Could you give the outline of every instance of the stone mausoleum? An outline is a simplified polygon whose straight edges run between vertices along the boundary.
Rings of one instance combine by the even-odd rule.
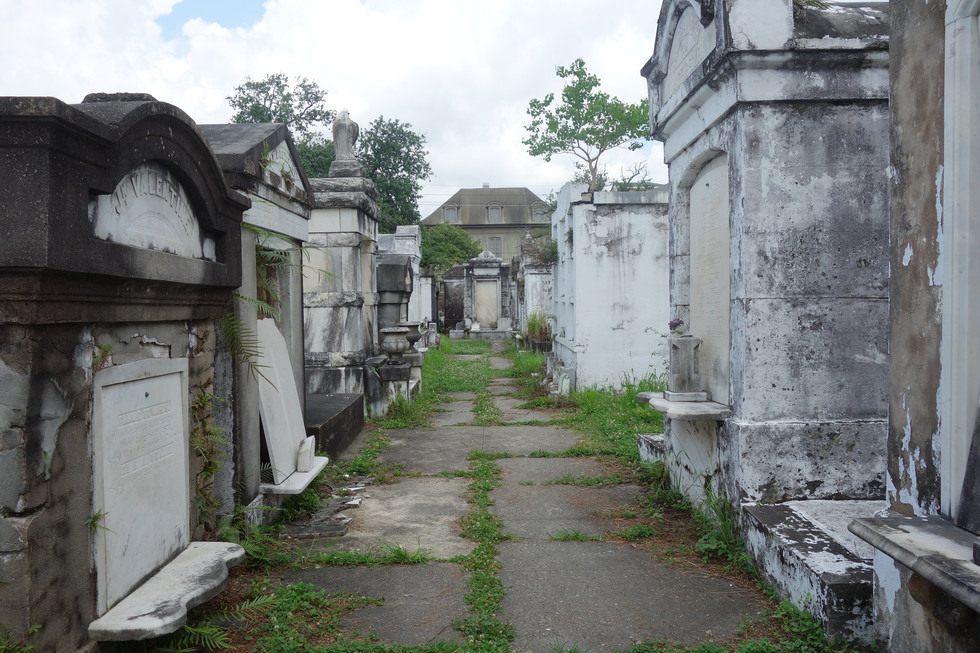
[[[177,108],[141,94],[96,94],[73,106],[51,98],[0,98],[0,173],[6,190],[0,198],[0,575],[0,627],[17,639],[35,624],[45,625],[34,637],[38,650],[87,650],[94,640],[139,640],[178,629],[187,608],[211,596],[244,553],[237,544],[197,541],[214,529],[215,483],[198,451],[209,448],[200,438],[213,422],[218,323],[231,307],[232,291],[241,285],[241,219],[250,201],[226,185],[222,170],[194,122]]]
[[[654,54],[641,71],[649,83],[652,134],[663,142],[670,173],[670,296],[672,317],[684,321],[688,337],[699,339],[689,371],[697,372],[696,387],[683,387],[684,401],[655,396],[650,403],[667,417],[665,436],[656,445],[678,488],[698,503],[716,494],[741,510],[743,530],[751,553],[780,591],[810,608],[835,633],[856,641],[870,641],[870,550],[845,529],[852,517],[873,514],[884,494],[888,356],[888,16],[886,3],[830,3],[825,7],[802,7],[789,0],[743,0],[708,2],[668,0],[662,6]]]

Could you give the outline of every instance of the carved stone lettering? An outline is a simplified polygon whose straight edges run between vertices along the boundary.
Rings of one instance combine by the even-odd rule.
[[[111,195],[97,197],[91,212],[95,236],[101,239],[145,249],[158,250],[185,257],[215,261],[214,241],[201,232],[199,223],[190,205],[187,194],[178,180],[160,164],[148,163],[135,168],[121,180]]]

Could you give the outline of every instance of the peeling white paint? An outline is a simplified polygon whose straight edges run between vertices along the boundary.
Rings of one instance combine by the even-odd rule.
[[[79,341],[73,353],[73,360],[75,367],[83,372],[86,382],[91,382],[93,377],[93,358],[95,351],[95,346],[91,328],[89,327],[83,327],[80,334]]]
[[[884,599],[890,616],[893,615],[898,594],[901,590],[901,577],[895,561],[890,557],[880,551],[876,551],[873,564],[878,591]],[[884,624],[890,622],[891,618],[883,619]]]
[[[937,221],[936,246],[937,254],[935,267],[930,268],[928,271],[930,286],[941,286],[943,279],[943,191],[944,166],[941,163],[937,169],[935,180],[935,205]]]
[[[50,478],[51,465],[58,440],[58,433],[61,427],[67,420],[71,411],[71,405],[67,393],[53,380],[49,380],[44,386],[42,393],[38,430],[41,436],[41,442],[42,456],[39,462],[40,468],[35,471],[43,475],[46,479]]]
[[[907,244],[903,255],[902,262],[903,267],[907,267],[912,259],[913,251],[911,244]]]

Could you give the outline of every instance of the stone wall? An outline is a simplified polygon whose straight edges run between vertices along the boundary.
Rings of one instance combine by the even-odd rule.
[[[565,186],[555,216],[554,237],[558,245],[559,261],[555,269],[556,352],[565,367],[574,368],[577,387],[619,387],[625,381],[662,375],[666,367],[666,337],[668,329],[668,235],[666,193],[661,191],[603,192],[572,198],[573,190]]]

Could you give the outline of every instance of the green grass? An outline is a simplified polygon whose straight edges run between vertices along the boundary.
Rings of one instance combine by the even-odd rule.
[[[635,519],[638,515],[635,511],[624,509],[622,510],[614,511],[609,514],[610,518],[629,519]]]
[[[476,339],[466,339],[454,340],[444,337],[439,351],[451,355],[489,355],[492,350],[492,344],[490,340]]]
[[[567,485],[585,487],[600,487],[623,484],[626,480],[621,476],[617,475],[607,476],[593,476],[565,474],[563,476],[542,481],[542,485]]]
[[[561,458],[586,457],[598,455],[598,450],[590,445],[584,444],[582,445],[577,445],[568,449],[556,452],[543,450],[535,450],[528,454],[528,458]]]
[[[391,446],[391,441],[382,430],[376,430],[368,435],[364,445],[352,459],[338,462],[335,466],[335,471],[342,473],[361,475],[370,475],[375,471],[378,456],[386,449]]]
[[[473,412],[475,416],[475,424],[483,426],[500,425],[500,411],[495,405],[493,401],[493,396],[486,392],[482,392],[476,396],[474,403]]]
[[[472,452],[470,456],[473,480],[470,486],[468,499],[472,507],[471,511],[461,522],[461,535],[476,542],[474,550],[461,561],[470,574],[467,593],[465,599],[471,615],[456,624],[457,629],[465,636],[469,650],[491,653],[509,653],[513,636],[513,626],[499,620],[498,614],[505,591],[498,574],[500,565],[497,559],[497,544],[510,538],[503,532],[501,521],[489,511],[492,504],[489,494],[499,483],[500,468],[492,461],[503,456],[489,452]]]
[[[435,411],[438,400],[438,396],[431,392],[422,391],[413,400],[409,400],[400,395],[392,402],[385,417],[377,421],[378,426],[383,429],[422,428],[428,426],[430,414]]]
[[[431,557],[427,552],[420,549],[413,552],[400,546],[386,545],[376,552],[340,551],[342,550],[321,551],[308,554],[296,562],[300,565],[359,566],[398,565],[408,565],[423,564],[430,561]]]
[[[621,392],[591,389],[574,393],[571,398],[575,406],[574,412],[560,420],[563,424],[582,432],[597,453],[614,455],[622,461],[631,464],[640,462],[636,440],[636,433],[655,433],[663,431],[663,419],[661,414],[635,401],[636,394],[641,391],[663,390],[661,382],[652,379],[633,384],[627,383]]]
[[[569,530],[562,530],[550,535],[549,540],[561,542],[583,542],[602,541],[601,537],[579,531]]]
[[[648,525],[640,523],[632,525],[622,531],[615,533],[616,536],[628,541],[636,541],[642,539],[653,537],[655,534],[654,528]]]
[[[426,354],[423,366],[423,395],[427,394],[434,397],[450,392],[462,391],[479,393],[485,390],[489,381],[492,377],[492,371],[485,361],[459,361],[451,358],[451,352],[444,348],[440,350],[430,349]]]
[[[32,653],[36,650],[34,645],[29,642],[30,638],[41,630],[41,625],[34,625],[29,628],[25,637],[18,640],[13,639],[8,633],[0,629],[0,653]]]

